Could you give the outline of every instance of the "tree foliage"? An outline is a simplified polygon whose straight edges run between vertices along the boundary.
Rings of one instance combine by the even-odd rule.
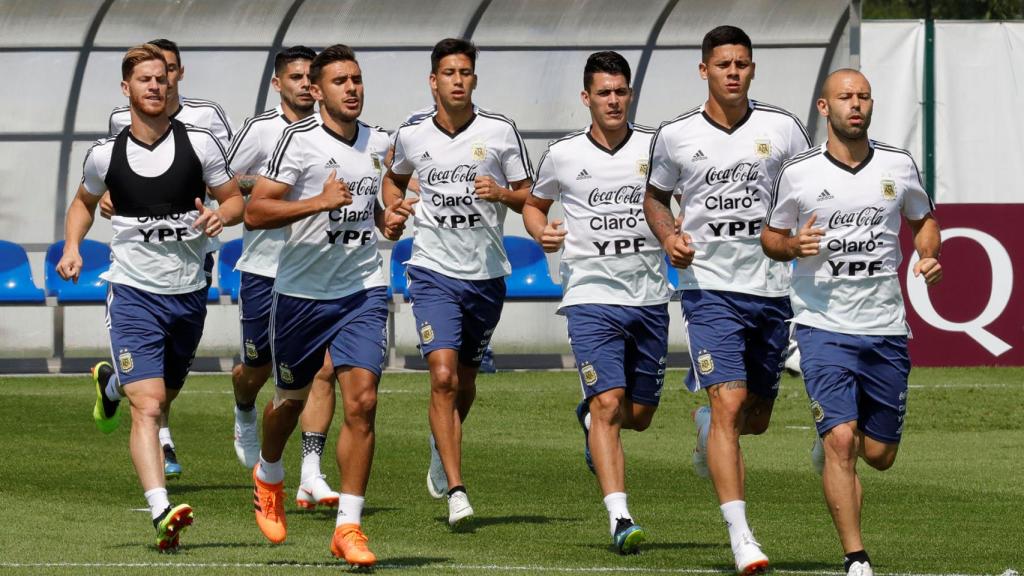
[[[954,20],[1008,20],[1024,18],[1024,0],[931,0],[932,15],[933,19]],[[926,0],[863,0],[862,11],[864,19],[917,19],[926,17]]]

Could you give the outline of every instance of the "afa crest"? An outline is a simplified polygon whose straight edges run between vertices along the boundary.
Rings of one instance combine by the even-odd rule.
[[[637,161],[636,165],[637,167],[637,175],[642,176],[647,176],[649,171],[649,161],[646,159],[642,159]]]
[[[700,374],[705,375],[709,374],[714,371],[714,363],[712,355],[707,350],[702,350],[697,357],[697,367]]]
[[[584,362],[581,366],[580,371],[585,385],[590,386],[594,385],[598,380],[598,375],[593,365],[588,362]]]
[[[818,423],[822,422],[825,416],[824,410],[818,401],[812,400],[810,406],[811,412],[815,422]]]
[[[287,384],[292,384],[294,381],[294,377],[288,365],[283,363],[278,365],[278,370],[281,381]]]
[[[486,144],[477,142],[472,145],[472,150],[471,154],[474,161],[484,161],[486,157]]]
[[[891,179],[883,179],[881,182],[881,189],[882,197],[886,200],[892,201],[896,200],[897,194],[895,181]]]
[[[378,155],[374,154],[370,156],[371,158],[373,169],[379,171],[382,169],[382,164],[380,159]]]
[[[252,340],[246,340],[244,345],[245,353],[246,357],[253,360],[258,358],[258,352],[256,346]]]
[[[432,326],[428,323],[424,322],[420,329],[420,334],[421,340],[423,344],[430,344],[434,340],[435,336]]]
[[[134,366],[133,358],[131,353],[127,350],[122,350],[118,357],[120,370],[124,373],[129,373],[133,370]]]
[[[764,159],[771,157],[771,145],[770,140],[766,139],[755,139],[755,153],[757,157]]]

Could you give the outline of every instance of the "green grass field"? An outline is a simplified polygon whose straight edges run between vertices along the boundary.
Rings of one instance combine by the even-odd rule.
[[[444,574],[633,573],[727,574],[732,569],[728,538],[710,483],[696,477],[689,462],[695,436],[689,414],[702,398],[681,388],[682,372],[671,372],[654,425],[644,433],[625,432],[630,509],[651,538],[641,555],[621,558],[610,551],[606,516],[596,482],[583,464],[581,435],[572,410],[580,394],[574,372],[516,372],[481,377],[476,404],[465,428],[464,471],[478,520],[472,533],[451,533],[446,524],[446,506],[426,494],[428,386],[425,373],[386,373],[379,400],[377,450],[363,522],[383,573]],[[152,547],[153,531],[127,452],[128,422],[108,437],[97,432],[91,418],[93,391],[89,378],[0,378],[0,574],[276,574],[345,569],[328,552],[335,511],[302,511],[289,498],[287,543],[275,547],[264,540],[252,517],[250,475],[236,461],[232,447],[232,401],[228,376],[193,376],[173,408],[172,425],[184,476],[169,485],[172,502],[190,502],[197,515],[178,555],[160,556]],[[878,574],[1002,574],[1024,568],[1024,369],[914,369],[903,445],[895,467],[884,474],[860,466],[865,492],[864,538]],[[808,458],[813,433],[801,380],[785,378],[770,432],[745,439],[748,511],[753,529],[779,573],[834,574],[841,568],[841,551]],[[297,436],[286,451],[289,494],[294,496],[300,459]],[[331,441],[323,467],[332,485],[338,482]]]

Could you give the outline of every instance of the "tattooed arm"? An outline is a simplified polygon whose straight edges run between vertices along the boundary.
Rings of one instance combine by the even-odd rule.
[[[689,235],[677,231],[677,225],[671,209],[671,192],[666,192],[648,184],[644,202],[644,208],[645,218],[651,230],[658,239],[674,267],[682,269],[688,267],[692,262],[695,252],[693,248],[689,245],[690,239]]]

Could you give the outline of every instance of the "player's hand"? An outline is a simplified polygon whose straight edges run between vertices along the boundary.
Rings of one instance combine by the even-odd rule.
[[[109,190],[102,195],[99,203],[100,213],[102,217],[109,220],[115,213],[115,211]]]
[[[195,229],[202,230],[204,234],[211,238],[217,236],[222,232],[224,225],[224,220],[218,211],[212,210],[206,207],[200,199],[196,197],[195,202],[196,208],[200,214],[192,226]]]
[[[321,203],[321,211],[331,211],[349,205],[353,202],[347,183],[337,178],[336,170],[332,170],[324,184],[320,195]]]
[[[813,227],[817,217],[816,213],[812,215],[800,230],[795,238],[795,257],[804,257],[813,256],[820,253],[821,239],[825,234],[825,230],[821,228],[817,228]]]
[[[540,242],[544,251],[549,253],[556,252],[562,247],[568,231],[560,228],[564,221],[556,219],[547,224],[541,234]]]
[[[400,239],[405,228],[405,224],[409,217],[413,216],[414,205],[419,202],[419,197],[411,197],[401,200],[397,200],[385,209],[384,220],[384,229],[383,233],[386,239],[394,241]]]
[[[72,280],[76,285],[83,265],[83,261],[77,249],[73,251],[66,249],[56,266],[56,270],[62,279],[67,280]]]
[[[683,233],[674,234],[667,239],[663,247],[673,267],[681,269],[685,269],[691,265],[695,255],[695,249],[690,245],[692,240],[689,234]]]
[[[499,186],[493,178],[489,176],[477,176],[474,181],[474,190],[476,195],[481,199],[491,202],[501,202],[506,191],[503,187]]]
[[[913,272],[915,277],[919,277],[923,274],[926,285],[931,286],[941,281],[943,274],[941,265],[936,258],[929,257],[918,260],[914,267]]]

